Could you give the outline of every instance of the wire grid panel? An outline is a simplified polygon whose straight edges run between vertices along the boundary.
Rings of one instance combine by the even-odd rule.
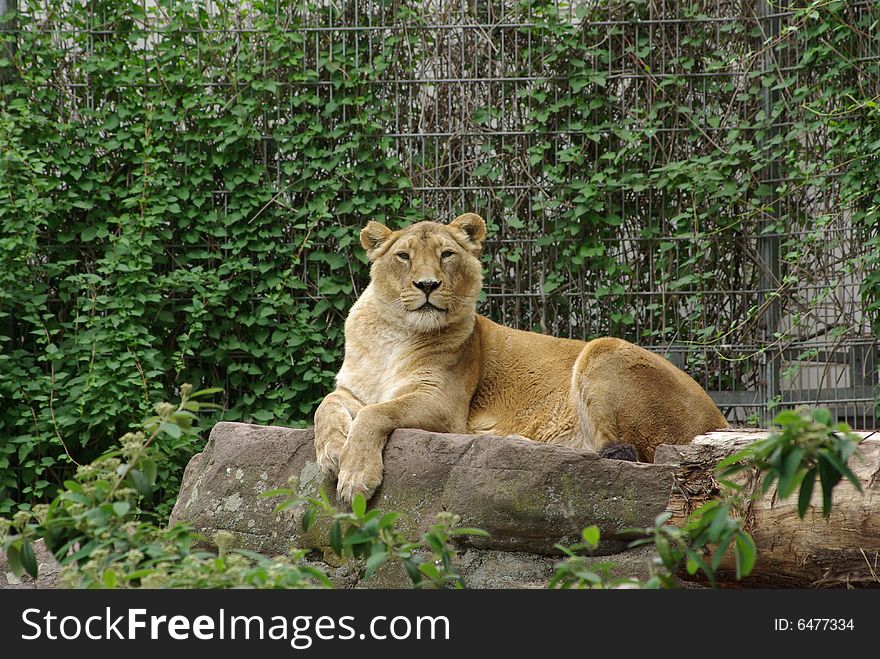
[[[572,196],[559,193],[561,185],[584,186],[608,154],[626,147],[617,125],[641,134],[648,143],[648,161],[621,161],[617,166],[646,169],[709,153],[728,130],[755,131],[756,117],[774,100],[744,93],[766,67],[810,81],[810,72],[798,69],[801,44],[779,40],[768,58],[766,45],[792,18],[794,11],[759,2],[692,2],[700,11],[684,16],[678,2],[643,2],[633,17],[630,3],[588,13],[562,2],[551,9],[577,29],[590,75],[601,77],[607,102],[584,106],[572,102],[571,71],[552,60],[561,40],[536,3],[423,3],[404,25],[373,4],[344,4],[339,25],[314,24],[316,52],[338,38],[358,46],[357,33],[368,35],[361,57],[390,57],[374,46],[380,33],[397,31],[418,37],[380,84],[395,109],[390,131],[425,217],[447,219],[462,211],[479,211],[490,222],[484,313],[507,325],[579,338],[613,333],[663,352],[706,386],[733,421],[767,422],[779,405],[826,404],[856,427],[873,427],[878,344],[862,311],[858,290],[866,236],[839,210],[833,187],[814,190],[769,166],[757,174],[754,186],[788,184],[773,204],[789,230],[770,247],[797,244],[802,252],[782,263],[766,263],[766,239],[747,231],[728,230],[745,211],[739,207],[721,209],[708,231],[689,225],[693,199],[686,190],[628,187],[605,210],[616,215],[614,232],[602,232],[603,269],[568,262],[589,228],[562,239],[553,229]],[[875,5],[855,2],[851,10],[855,16],[876,16]],[[877,61],[876,40],[865,39],[860,57]],[[800,109],[776,119],[778,130],[797,119]]]
[[[858,291],[868,235],[850,221],[831,185],[811,186],[771,163],[756,171],[741,170],[716,184],[766,187],[770,219],[784,218],[785,233],[740,221],[753,211],[738,203],[718,208],[708,220],[696,212],[692,189],[656,175],[682,161],[698,167],[732,131],[753,134],[779,101],[771,92],[753,93],[767,70],[809,86],[813,74],[800,63],[804,44],[784,31],[793,24],[797,7],[757,0],[719,0],[556,3],[477,0],[408,2],[327,1],[274,3],[279,28],[297,33],[306,47],[303,69],[314,68],[313,86],[326,103],[334,103],[334,89],[323,64],[334,57],[383,71],[369,82],[382,100],[385,133],[393,139],[387,156],[398,159],[411,185],[410,202],[425,218],[447,220],[464,211],[480,212],[490,224],[482,313],[509,326],[584,339],[612,333],[665,354],[706,387],[734,422],[766,422],[778,405],[826,404],[857,428],[875,426],[874,390],[878,383],[878,342],[862,309]],[[878,63],[877,4],[856,0],[849,4],[850,19],[868,27],[854,55],[859,62]],[[282,155],[268,147],[255,159],[274,172],[280,197],[286,187]],[[144,13],[156,37],[164,29],[162,9],[145,0]],[[795,106],[775,116],[773,129],[782,131],[806,111]],[[247,20],[226,29],[242,34],[242,48],[255,43]],[[266,108],[265,126],[284,121],[285,107]],[[612,188],[601,174],[610,167],[629,178]],[[104,20],[98,13],[82,29],[98,38]],[[820,161],[825,136],[820,133],[809,148]],[[218,211],[233,191],[216,190]],[[869,92],[880,93],[877,77],[863,81]],[[87,78],[72,76],[67,85],[88,86]],[[341,211],[332,222],[358,223]],[[195,56],[200,57],[199,34],[193,35]],[[577,209],[589,202],[593,210],[585,214]]]

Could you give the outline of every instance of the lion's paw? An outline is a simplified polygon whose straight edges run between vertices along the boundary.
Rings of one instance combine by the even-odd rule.
[[[367,501],[374,493],[382,481],[382,462],[381,453],[377,456],[368,456],[364,454],[357,456],[352,456],[350,451],[344,451],[341,458],[337,486],[337,498],[350,506],[356,494],[362,494]]]
[[[327,442],[320,449],[316,451],[317,457],[317,462],[324,476],[331,479],[336,478],[339,471],[340,458],[342,451],[342,447],[339,443]]]
[[[344,471],[340,473],[337,485],[337,498],[348,506],[350,506],[356,495],[360,494],[364,496],[365,500],[369,500],[378,486],[380,481],[376,481],[371,485],[366,482],[360,474]]]

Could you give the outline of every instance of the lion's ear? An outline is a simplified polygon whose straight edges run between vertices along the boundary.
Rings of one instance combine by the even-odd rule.
[[[360,241],[362,245],[367,252],[367,255],[370,260],[377,256],[377,252],[393,233],[390,229],[382,224],[375,221],[371,221],[360,231]]]
[[[449,225],[461,229],[475,247],[480,248],[487,235],[487,230],[485,222],[480,216],[474,213],[465,213],[455,218]]]

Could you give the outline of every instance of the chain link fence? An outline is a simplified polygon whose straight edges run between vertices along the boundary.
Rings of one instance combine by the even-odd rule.
[[[253,3],[275,14],[275,30],[291,33],[305,54],[296,65],[313,74],[307,83],[278,82],[294,91],[263,111],[264,140],[253,159],[275,176],[276,199],[295,207],[301,200],[288,196],[285,163],[309,154],[289,154],[274,141],[270,128],[283,123],[301,85],[330,106],[338,101],[332,63],[374,71],[365,81],[379,104],[342,110],[376,118],[391,139],[385,156],[400,162],[410,209],[406,216],[447,220],[466,210],[481,213],[490,225],[482,313],[505,325],[583,339],[612,333],[660,352],[694,376],[735,423],[767,423],[779,406],[824,405],[856,428],[875,428],[879,345],[860,294],[878,222],[853,220],[864,201],[842,196],[837,180],[846,174],[849,163],[826,160],[835,135],[812,123],[817,115],[834,111],[811,97],[828,66],[810,58],[822,36],[803,37],[810,4],[751,0],[528,2],[476,0],[387,1],[321,0],[317,2]],[[829,39],[851,66],[866,99],[880,95],[880,6],[873,0],[850,0],[834,16],[855,28],[846,43]],[[60,39],[105,39],[105,19],[97,2],[88,24],[58,26],[64,4],[19,2],[21,12],[43,13]],[[223,24],[193,32],[188,57],[202,59],[206,30],[219,29],[236,36],[238,46],[222,58],[231,70],[240,51],[264,48],[245,11]],[[184,2],[143,2],[144,50],[161,37],[170,16]],[[354,227],[370,218],[349,215],[347,203],[358,196],[382,193],[346,185],[325,223]],[[77,49],[71,48],[71,76],[63,81],[76,103],[91,106],[90,74],[76,70]],[[315,263],[295,266],[318,300],[317,281],[335,268]],[[230,85],[214,53],[204,59],[206,86]],[[317,237],[292,233],[287,246],[308,253],[319,244]],[[347,264],[356,294],[364,284],[363,265],[352,257]],[[218,187],[213,200],[220,211],[235,190]],[[224,16],[225,7],[201,2],[208,15]],[[276,54],[263,51],[267,66]]]
[[[730,130],[755,131],[763,116],[775,115],[759,141],[768,141],[811,110],[802,105],[780,107],[779,79],[798,78],[794,84],[811,84],[812,71],[801,63],[807,45],[784,33],[797,23],[796,7],[760,2],[692,2],[685,13],[681,2],[601,3],[425,2],[405,24],[396,23],[395,7],[343,2],[338,13],[302,16],[302,30],[320,58],[339,46],[361,50],[359,58],[388,59],[380,34],[409,34],[408,60],[377,83],[396,108],[389,129],[413,187],[413,196],[430,217],[447,218],[471,209],[484,215],[492,226],[483,314],[511,326],[583,339],[611,332],[661,352],[701,381],[733,421],[766,423],[779,405],[826,405],[857,428],[873,428],[879,349],[858,295],[867,238],[841,207],[834,186],[791,180],[788,170],[773,161],[751,173],[754,187],[766,189],[766,206],[743,223],[744,208],[720,208],[708,232],[692,225],[694,199],[686,190],[630,187],[615,193],[614,226],[589,247],[605,255],[602,272],[557,261],[571,257],[562,240],[576,249],[585,242],[580,231],[564,237],[555,224],[569,199],[558,199],[560,185],[601,186],[594,176],[609,153],[617,156],[632,132],[648,143],[647,157],[634,163],[622,157],[616,167],[654,168],[711,153]],[[869,27],[853,56],[877,64],[880,9],[872,2],[851,2],[852,22]],[[578,84],[582,93],[602,94],[611,103],[573,104]],[[806,149],[818,158],[824,149],[821,131]],[[560,66],[555,56],[585,59],[583,67]],[[559,45],[572,34],[582,47],[573,54]],[[800,253],[784,262],[779,250],[782,243]],[[880,90],[876,76],[866,82],[875,96]],[[784,217],[786,234],[772,221]],[[762,93],[747,93],[757,83]]]

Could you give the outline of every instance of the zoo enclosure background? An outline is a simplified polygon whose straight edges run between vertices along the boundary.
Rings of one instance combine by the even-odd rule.
[[[225,388],[226,419],[304,426],[340,364],[344,315],[367,281],[357,231],[370,218],[396,226],[475,210],[489,221],[483,313],[503,324],[577,338],[614,334],[664,353],[698,379],[734,422],[766,422],[778,405],[823,404],[858,428],[874,427],[878,370],[878,211],[880,200],[880,10],[873,0],[793,2],[738,0],[534,2],[359,1],[281,2],[94,0],[86,3],[20,0],[2,25],[0,125],[0,511],[53,491],[71,465],[104,451],[161,393],[186,380]],[[171,446],[167,479],[173,482],[195,446]]]

